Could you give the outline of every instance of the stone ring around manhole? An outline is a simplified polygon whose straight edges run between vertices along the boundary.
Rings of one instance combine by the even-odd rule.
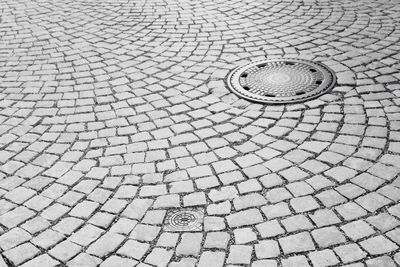
[[[191,209],[184,209],[182,210],[172,210],[168,213],[165,227],[164,227],[166,231],[178,232],[197,231],[202,231],[203,218],[204,214],[201,210]]]
[[[275,59],[271,60],[260,61],[243,65],[236,68],[228,75],[228,85],[231,91],[242,98],[252,101],[269,104],[280,104],[302,102],[315,98],[330,91],[336,85],[336,77],[333,71],[323,64],[299,59]]]

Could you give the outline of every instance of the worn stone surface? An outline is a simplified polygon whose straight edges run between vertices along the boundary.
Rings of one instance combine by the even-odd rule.
[[[225,1],[198,0],[188,1],[40,1],[4,0],[1,7],[0,62],[0,266],[184,266],[392,266],[400,264],[400,107],[399,65],[400,33],[399,5],[396,0],[324,1],[237,0]],[[322,62],[336,73],[337,83],[331,92],[306,102],[282,105],[262,105],[240,99],[225,86],[228,73],[239,65],[265,59],[294,58]],[[204,210],[202,232],[171,232],[164,228],[170,210],[184,209]]]

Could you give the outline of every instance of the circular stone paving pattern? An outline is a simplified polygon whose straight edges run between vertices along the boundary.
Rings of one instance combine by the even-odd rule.
[[[332,70],[320,63],[295,59],[279,59],[275,60],[268,60],[247,64],[234,69],[228,76],[228,85],[231,90],[240,97],[253,101],[271,104],[279,104],[301,102],[317,97],[327,92],[332,89],[336,82],[336,77]]]
[[[227,1],[195,0],[92,1],[84,0],[6,0],[2,2],[0,61],[0,266],[46,267],[63,266],[105,267],[110,266],[171,267],[284,266],[365,266],[396,266],[400,264],[400,97],[399,73],[400,7],[397,0],[326,1],[238,0]],[[255,104],[238,97],[224,85],[230,71],[246,62],[264,60],[269,59],[304,59],[322,62],[336,72],[337,84],[334,89],[317,99],[300,104],[270,105]],[[202,212],[198,231],[169,231],[166,226],[172,214],[189,209]],[[191,221],[193,216],[177,217],[179,222]]]

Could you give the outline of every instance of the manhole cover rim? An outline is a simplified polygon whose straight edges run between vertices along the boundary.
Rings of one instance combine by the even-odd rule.
[[[302,59],[286,58],[282,58],[278,59],[273,59],[259,60],[239,66],[230,71],[226,80],[229,90],[236,95],[251,102],[256,102],[266,104],[287,104],[303,102],[314,99],[329,92],[336,85],[337,79],[334,71],[321,62],[316,62]],[[296,96],[286,97],[270,97],[247,92],[241,85],[239,81],[240,75],[247,70],[262,64],[275,63],[273,62],[286,63],[299,63],[318,69],[324,77],[322,83],[317,88],[312,91],[304,93],[301,97]]]

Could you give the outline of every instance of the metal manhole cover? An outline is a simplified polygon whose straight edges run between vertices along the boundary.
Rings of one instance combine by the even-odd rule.
[[[197,231],[202,231],[203,218],[204,214],[203,211],[194,209],[185,209],[183,210],[173,210],[168,213],[167,217],[167,221],[165,226],[165,230],[170,231],[176,232]]]
[[[321,63],[295,59],[278,59],[274,60],[268,60],[247,64],[234,69],[228,76],[228,85],[231,91],[241,97],[251,101],[272,104],[279,104],[301,102],[317,97],[327,92],[332,89],[336,82],[336,77],[333,71]]]

